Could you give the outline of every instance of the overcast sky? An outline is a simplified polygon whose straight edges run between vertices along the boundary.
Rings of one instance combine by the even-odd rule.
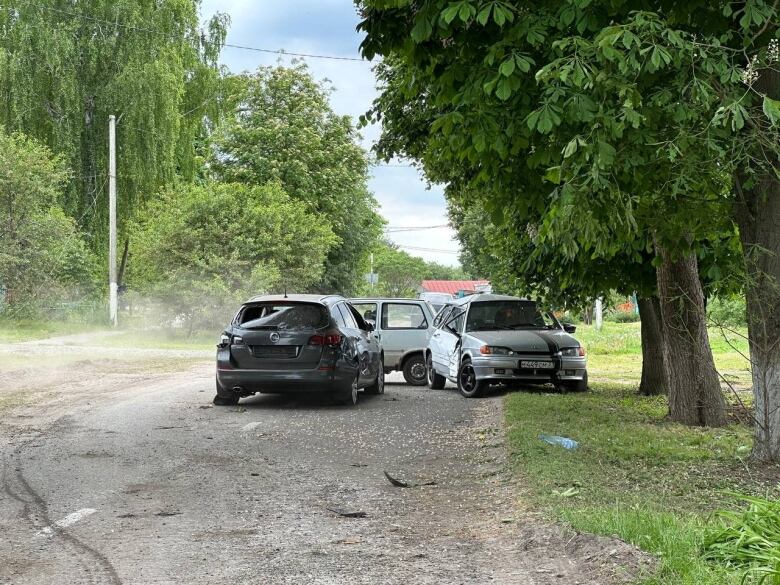
[[[202,17],[207,19],[217,11],[229,13],[231,20],[227,43],[274,50],[282,49],[289,52],[350,57],[360,57],[358,49],[362,36],[356,32],[358,17],[352,0],[202,0]],[[428,226],[447,224],[445,201],[440,187],[427,188],[427,184],[414,168],[399,166],[372,167],[372,177],[369,185],[381,206],[381,212],[391,227]],[[331,98],[334,110],[340,114],[350,115],[355,119],[368,110],[376,93],[374,77],[368,62],[305,58],[315,78],[331,80],[335,90]],[[459,247],[450,228],[388,234],[390,238],[411,254],[449,265],[457,265]],[[262,65],[273,65],[280,62],[280,55],[226,47],[222,54],[222,63],[235,72],[253,70]],[[364,145],[368,150],[379,132],[377,126],[363,129]],[[420,251],[412,248],[447,250],[451,253]],[[290,57],[281,57],[281,63],[289,63]]]

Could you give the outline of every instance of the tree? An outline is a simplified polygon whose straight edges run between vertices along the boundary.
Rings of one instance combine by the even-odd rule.
[[[374,272],[378,274],[378,283],[374,289],[365,290],[368,294],[387,297],[412,298],[416,297],[421,281],[426,275],[427,265],[423,259],[411,255],[387,241],[373,250],[374,258]]]
[[[9,135],[0,129],[0,240],[0,287],[5,289],[6,302],[14,315],[33,312],[37,302],[63,300],[73,287],[83,284],[89,277],[90,258],[73,220],[65,216],[61,208],[62,190],[70,174],[62,159],[54,156],[46,147],[18,133]]]
[[[430,177],[452,178],[484,191],[488,210],[501,221],[506,214],[522,218],[535,208],[547,211],[539,233],[567,255],[592,254],[608,258],[622,252],[627,235],[642,229],[656,256],[655,262],[685,287],[667,287],[662,289],[679,297],[662,299],[668,311],[683,302],[686,319],[682,330],[666,328],[666,334],[678,336],[678,347],[693,353],[687,364],[711,362],[704,317],[697,262],[700,242],[711,237],[729,216],[721,194],[735,172],[735,162],[767,178],[776,160],[778,140],[773,126],[776,109],[774,96],[744,90],[741,80],[769,78],[763,59],[771,57],[769,38],[776,34],[777,3],[750,0],[736,8],[729,2],[627,2],[564,0],[539,5],[527,2],[430,2],[422,6],[403,1],[364,2],[365,57],[379,52],[388,57],[388,79],[403,92],[381,96],[377,106],[389,135],[382,146],[421,158]],[[723,420],[722,397],[711,370],[704,378],[692,371],[673,380],[672,392],[691,396],[692,400],[671,400],[673,420],[719,425]],[[757,54],[755,71],[743,71],[745,51]],[[416,115],[412,109],[422,104],[429,115]],[[774,440],[780,450],[780,417]],[[703,387],[691,381],[709,380]]]
[[[646,254],[643,262],[636,262],[632,256],[627,254],[616,256],[608,260],[583,254],[570,258],[560,254],[557,248],[537,239],[538,224],[527,218],[525,225],[507,224],[495,225],[482,207],[480,199],[470,196],[450,197],[450,219],[455,226],[467,262],[492,282],[494,289],[524,296],[539,298],[551,306],[559,308],[579,308],[593,303],[596,298],[607,296],[610,291],[616,290],[625,295],[639,292],[642,345],[642,372],[639,393],[647,395],[668,393],[669,377],[664,355],[666,351],[661,324],[660,308],[657,296],[655,270],[652,266],[652,257]]]
[[[335,115],[328,101],[329,88],[314,80],[304,64],[293,67],[263,67],[253,74],[238,76],[231,82],[237,92],[235,109],[213,136],[213,154],[209,165],[220,180],[258,185],[277,180],[291,197],[304,203],[321,218],[331,225],[340,242],[330,250],[322,280],[312,285],[323,291],[338,291],[349,295],[363,276],[361,269],[371,247],[375,245],[381,233],[382,221],[376,210],[377,204],[367,188],[369,158],[357,143],[358,135],[349,117]]]
[[[130,264],[130,283],[138,297],[163,305],[168,319],[184,317],[191,328],[222,325],[239,303],[254,294],[305,289],[320,280],[328,252],[337,241],[328,224],[309,210],[305,204],[289,197],[277,182],[258,187],[234,184],[208,183],[204,185],[183,184],[168,189],[147,204],[132,227],[131,236],[135,243]]]
[[[93,248],[102,250],[107,237],[107,142],[108,114],[117,114],[119,220],[120,228],[142,200],[179,176],[189,179],[195,171],[195,143],[205,133],[204,116],[215,113],[218,79],[217,59],[226,33],[227,18],[219,14],[210,21],[204,34],[199,23],[199,0],[162,0],[144,3],[133,0],[90,0],[63,3],[57,0],[39,0],[35,2],[18,1],[0,8],[0,87],[4,102],[0,110],[0,123],[12,131],[21,131],[43,142],[76,172],[69,179],[62,206],[89,235]]]

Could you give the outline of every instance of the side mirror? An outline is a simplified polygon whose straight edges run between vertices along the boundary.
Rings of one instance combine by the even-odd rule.
[[[370,332],[374,331],[376,327],[374,322],[369,320],[365,320],[366,328],[366,330]]]
[[[572,324],[568,323],[563,323],[563,328],[565,332],[572,334],[576,332],[576,326]]]

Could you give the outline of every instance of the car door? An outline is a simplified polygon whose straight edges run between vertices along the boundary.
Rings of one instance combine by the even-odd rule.
[[[411,301],[407,302],[401,301],[384,301],[381,307],[380,323],[383,339],[382,343],[384,348],[385,358],[388,363],[397,364],[408,351],[414,349],[421,349],[427,346],[428,328],[429,322],[421,303]]]
[[[359,385],[364,386],[369,384],[376,378],[376,368],[377,352],[372,350],[372,343],[369,333],[366,329],[361,329],[358,323],[359,318],[361,323],[365,328],[365,323],[357,311],[344,302],[340,302],[335,306],[340,310],[346,324],[345,331],[354,345],[358,359],[360,371],[359,380]]]
[[[452,311],[440,330],[443,332],[440,340],[444,369],[449,377],[454,380],[457,376],[457,371],[459,366],[459,362],[461,334],[462,334],[466,311],[462,307]]]
[[[351,310],[353,317],[357,323],[358,328],[361,332],[366,344],[367,350],[370,356],[371,382],[375,380],[379,372],[384,370],[384,365],[382,362],[382,354],[383,350],[382,337],[372,322],[370,329],[368,323],[361,314],[351,303],[347,302],[346,305]]]
[[[454,308],[450,305],[444,307],[436,316],[433,323],[434,329],[428,341],[428,347],[431,352],[432,361],[435,369],[440,372],[444,372],[448,371],[448,366],[442,352],[442,340],[444,335],[441,329],[447,317]]]

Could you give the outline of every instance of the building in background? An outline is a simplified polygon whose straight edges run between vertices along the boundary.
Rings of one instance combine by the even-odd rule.
[[[478,293],[489,293],[493,291],[489,281],[485,280],[423,280],[418,290],[418,298],[428,301],[434,308],[437,311],[445,304],[452,299]]]

